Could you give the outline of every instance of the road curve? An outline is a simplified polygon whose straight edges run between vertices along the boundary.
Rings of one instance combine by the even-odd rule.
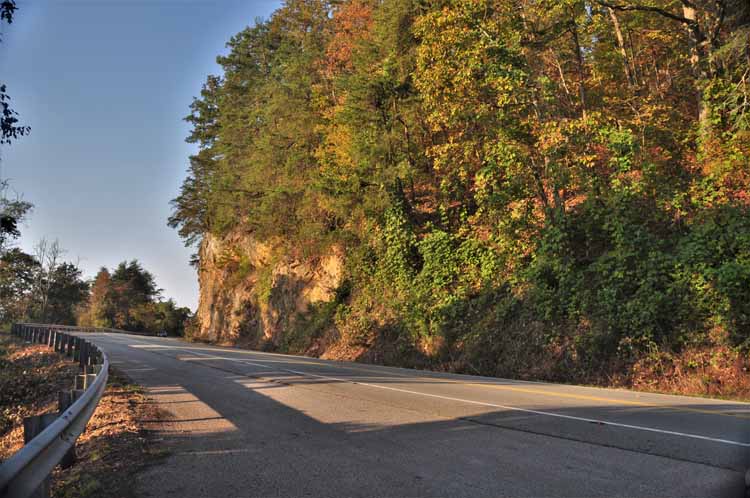
[[[388,497],[610,496],[743,497],[744,475],[750,457],[750,405],[716,400],[446,374],[322,360],[187,343],[174,339],[103,333],[86,335],[109,354],[111,363],[147,389],[152,400],[172,415],[170,421],[151,426],[170,455],[160,464],[140,474],[135,485],[140,496],[177,497],[303,496]]]

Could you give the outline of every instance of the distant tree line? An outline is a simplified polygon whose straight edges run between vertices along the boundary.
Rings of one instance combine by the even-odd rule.
[[[0,253],[0,324],[6,325],[15,321],[26,320],[72,325],[76,323],[77,308],[87,299],[89,284],[82,279],[81,272],[74,263],[57,261],[60,255],[58,243],[48,244],[43,240],[37,247],[36,255],[28,254],[17,248],[6,249]]]
[[[178,307],[172,299],[160,300],[161,290],[157,288],[152,274],[144,269],[137,260],[120,263],[111,274],[107,268],[102,267],[92,282],[88,299],[79,309],[78,323],[82,325],[116,328],[132,331],[146,331],[157,332],[164,331],[172,335],[183,335],[185,322],[190,317],[190,309],[182,307]]]
[[[35,254],[28,254],[16,247],[0,251],[0,327],[19,321],[30,321],[68,325],[81,325],[114,328],[133,331],[166,332],[171,335],[182,335],[186,321],[191,315],[189,308],[178,307],[172,299],[161,300],[161,292],[156,286],[153,275],[142,267],[137,260],[120,263],[112,274],[103,267],[92,281],[84,279],[81,271],[76,264],[61,260],[62,252],[57,242],[49,243],[43,239],[36,247]]]

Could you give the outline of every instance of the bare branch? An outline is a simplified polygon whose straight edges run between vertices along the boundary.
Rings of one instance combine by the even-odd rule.
[[[628,11],[638,11],[655,13],[662,16],[687,25],[693,26],[697,26],[697,21],[689,19],[680,15],[672,13],[666,10],[657,7],[645,5],[624,5],[610,2],[603,0],[594,0],[601,6],[616,10],[625,12]],[[691,2],[682,2],[687,6]]]

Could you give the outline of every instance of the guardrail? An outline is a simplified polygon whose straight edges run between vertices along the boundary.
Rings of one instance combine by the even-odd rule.
[[[50,423],[21,449],[0,465],[0,497],[21,498],[32,496],[47,496],[48,478],[52,471],[67,455],[71,455],[77,439],[82,433],[96,408],[106,386],[108,376],[109,362],[107,355],[92,344],[80,337],[64,332],[62,330],[83,332],[84,328],[34,324],[14,324],[11,330],[12,334],[32,343],[46,344],[58,352],[69,356],[80,364],[82,374],[76,377],[75,389],[70,393],[70,406],[61,407],[59,415],[52,420],[47,419]]]
[[[56,324],[42,324],[36,323],[29,325],[37,327],[45,327],[57,330],[66,330],[78,332],[97,333],[95,332],[116,333],[120,333],[134,335],[152,336],[155,335],[147,332],[140,332],[128,331],[120,329],[100,327],[55,325]]]

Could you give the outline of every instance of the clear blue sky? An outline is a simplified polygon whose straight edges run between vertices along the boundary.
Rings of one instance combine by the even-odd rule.
[[[93,276],[100,266],[112,267],[122,260],[136,258],[154,274],[166,297],[174,297],[180,305],[196,308],[198,296],[197,274],[188,261],[193,250],[184,248],[175,231],[166,226],[170,200],[176,195],[194,147],[183,141],[190,128],[182,120],[208,74],[217,74],[216,55],[226,52],[225,42],[258,17],[268,18],[281,2],[266,0],[116,0],[81,1],[19,0],[15,23],[2,27],[3,40],[0,46],[0,81],[4,81],[23,123],[33,127],[30,135],[1,149],[0,176],[10,179],[15,190],[36,207],[22,231],[21,247],[29,251],[40,238],[59,239],[68,260],[78,261],[87,276]]]

